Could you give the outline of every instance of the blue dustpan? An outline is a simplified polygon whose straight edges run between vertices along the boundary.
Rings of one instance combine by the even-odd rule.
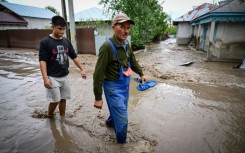
[[[142,82],[140,78],[134,78],[134,79],[136,82],[141,83]]]
[[[155,81],[146,81],[143,83],[151,87],[153,87],[158,83]]]
[[[140,84],[135,88],[140,91],[144,91],[150,88],[155,86],[157,83],[156,81],[145,81],[144,84]]]

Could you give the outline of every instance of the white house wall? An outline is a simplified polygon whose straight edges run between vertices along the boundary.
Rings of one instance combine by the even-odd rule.
[[[213,55],[219,58],[226,59],[244,59],[245,57],[245,23],[243,22],[219,22],[218,25],[216,36],[216,40],[210,47],[210,49]]]
[[[191,25],[187,22],[183,22],[185,23],[180,23],[178,24],[178,28],[177,32],[176,41],[178,45],[187,45],[189,42],[191,38],[192,29]]]
[[[32,18],[28,17],[23,17],[28,23],[28,25],[27,26],[11,25],[0,25],[0,30],[15,29],[46,29],[50,28],[51,24],[49,23],[51,23],[51,19]]]
[[[24,17],[24,19],[28,22],[27,29],[46,29],[51,26],[51,19],[36,18]]]
[[[109,37],[113,36],[112,26],[111,23],[106,23],[108,24],[104,24],[100,26],[98,26],[96,30],[97,30],[98,34],[104,36]]]
[[[230,22],[220,22],[222,23],[218,23],[218,28],[216,38],[216,40],[218,40],[222,41],[223,44],[230,44],[236,42],[243,42],[244,44],[245,38],[245,22],[238,22],[234,23]]]

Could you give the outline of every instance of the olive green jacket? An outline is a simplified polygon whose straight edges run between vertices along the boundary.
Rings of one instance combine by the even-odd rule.
[[[103,44],[100,48],[98,57],[95,69],[93,76],[93,89],[95,97],[95,100],[102,100],[102,88],[104,80],[115,80],[119,79],[119,71],[120,73],[119,67],[119,63],[115,55],[114,54],[112,47],[109,42],[105,41]],[[127,44],[126,50],[129,56],[129,58],[124,50],[123,46],[115,39],[115,35],[114,37],[109,38],[113,43],[116,48],[117,52],[123,68],[127,68],[127,64],[128,60],[130,60],[131,69],[140,76],[143,76],[142,68],[141,68],[136,60],[133,52],[130,46],[128,45]]]

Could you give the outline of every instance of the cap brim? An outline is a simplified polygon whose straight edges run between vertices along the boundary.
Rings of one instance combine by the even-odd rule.
[[[131,25],[132,24],[134,24],[136,23],[132,20],[121,20],[116,23],[121,23],[129,21]]]

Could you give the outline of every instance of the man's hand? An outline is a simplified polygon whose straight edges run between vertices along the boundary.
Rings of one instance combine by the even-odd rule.
[[[81,72],[82,78],[85,79],[86,79],[86,71],[83,69]]]
[[[50,80],[49,79],[45,79],[44,82],[44,84],[45,88],[52,89],[52,84]]]
[[[103,101],[104,100],[95,100],[94,105],[94,107],[98,109],[102,109]]]
[[[141,76],[140,78],[141,80],[141,82],[143,85],[146,80],[145,76]]]

